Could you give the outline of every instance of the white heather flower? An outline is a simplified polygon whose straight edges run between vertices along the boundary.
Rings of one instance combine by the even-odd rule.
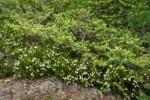
[[[27,55],[28,54],[24,54],[25,58]]]
[[[40,76],[43,76],[43,73],[41,73]]]
[[[84,66],[83,69],[87,69],[87,66]]]
[[[43,63],[42,66],[43,67],[46,65]]]
[[[37,59],[35,58],[36,57],[32,58],[31,62],[33,62]]]
[[[15,66],[17,66],[21,63],[18,61],[17,61],[15,62]]]
[[[137,83],[137,81],[133,80],[134,83]]]
[[[123,80],[127,80],[127,78],[123,78]]]
[[[105,86],[106,85],[107,87],[108,83],[106,82],[102,85]]]
[[[128,78],[128,81],[131,81],[131,78]]]
[[[45,66],[48,68],[50,68],[50,65]]]
[[[132,92],[131,94],[132,98],[134,95]]]
[[[19,77],[21,77],[20,73],[18,76]]]
[[[37,46],[34,46],[34,48],[37,48]]]
[[[78,74],[78,71],[75,71],[76,74]]]
[[[19,51],[22,51],[22,49],[19,49]]]
[[[82,75],[86,75],[87,73],[88,72],[83,72]]]
[[[16,67],[14,68],[18,70],[20,68]]]
[[[29,69],[28,65],[27,67],[26,65],[26,69]]]
[[[32,71],[31,76],[34,76],[33,72]]]

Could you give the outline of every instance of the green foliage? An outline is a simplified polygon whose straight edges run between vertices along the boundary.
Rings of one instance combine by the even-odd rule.
[[[106,94],[106,93],[110,93],[111,91],[110,87],[105,87],[101,88],[101,91]]]
[[[138,95],[137,100],[149,100],[150,98],[150,96],[146,95],[144,92],[140,91],[139,93],[139,97]]]
[[[46,76],[55,75],[68,84],[74,82],[81,83],[86,87],[91,86],[95,86],[105,93],[114,92],[122,95],[126,98],[135,98],[138,93],[138,91],[142,89],[143,84],[147,84],[147,80],[149,80],[150,72],[150,57],[149,52],[150,48],[149,41],[149,9],[148,5],[150,1],[132,0],[62,0],[16,0],[2,0],[0,3],[0,22],[1,20],[0,29],[0,78],[4,78],[9,76],[13,76],[16,78],[37,78]],[[144,85],[144,89],[149,86]],[[143,94],[148,92],[143,90]],[[139,36],[143,36],[140,39]],[[140,96],[139,98],[144,97]]]
[[[149,89],[150,91],[150,83],[149,85],[148,83],[144,85],[145,90],[146,89]]]
[[[146,83],[145,85],[144,83],[144,90],[145,94],[150,95],[150,83]]]

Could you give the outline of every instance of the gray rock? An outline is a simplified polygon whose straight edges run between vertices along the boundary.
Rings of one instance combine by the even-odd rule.
[[[11,93],[10,88],[5,88],[7,89],[0,89],[0,100],[11,100]]]
[[[15,83],[12,87],[12,93],[14,97],[20,97],[26,95],[28,90],[27,89],[26,85],[24,84],[19,83]]]
[[[64,93],[62,90],[58,90],[57,95],[58,96],[59,96],[63,97]]]
[[[64,92],[62,90],[58,90],[56,94],[55,92],[55,95],[51,96],[53,97],[53,100],[63,100],[64,98]]]
[[[61,90],[58,90],[57,95],[61,95],[65,93]]]
[[[40,87],[40,91],[43,93],[44,93],[51,90],[55,88],[55,84],[54,83],[50,81],[46,81],[46,82],[41,83]]]

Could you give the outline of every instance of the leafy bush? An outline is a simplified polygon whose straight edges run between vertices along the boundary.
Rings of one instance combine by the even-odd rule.
[[[142,99],[146,100],[149,100],[150,98],[150,96],[146,95],[144,92],[140,91],[140,93],[138,97],[136,98],[139,100],[144,100]]]

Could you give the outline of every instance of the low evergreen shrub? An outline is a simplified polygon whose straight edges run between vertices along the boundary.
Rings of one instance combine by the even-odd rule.
[[[60,79],[67,84],[74,82],[82,84],[86,87],[90,87],[95,86],[101,91],[105,93],[113,92],[122,95],[125,99],[130,98],[136,99],[140,98],[147,97],[149,89],[147,85],[150,79],[150,56],[149,52],[150,48],[149,41],[149,24],[149,20],[147,14],[149,14],[148,0],[141,1],[137,0],[98,0],[56,0],[33,0],[2,0],[0,3],[0,65],[0,78],[5,78],[11,76],[21,79],[24,78],[30,78],[30,79],[43,77],[52,75],[56,75]],[[142,90],[146,88],[146,91]]]

